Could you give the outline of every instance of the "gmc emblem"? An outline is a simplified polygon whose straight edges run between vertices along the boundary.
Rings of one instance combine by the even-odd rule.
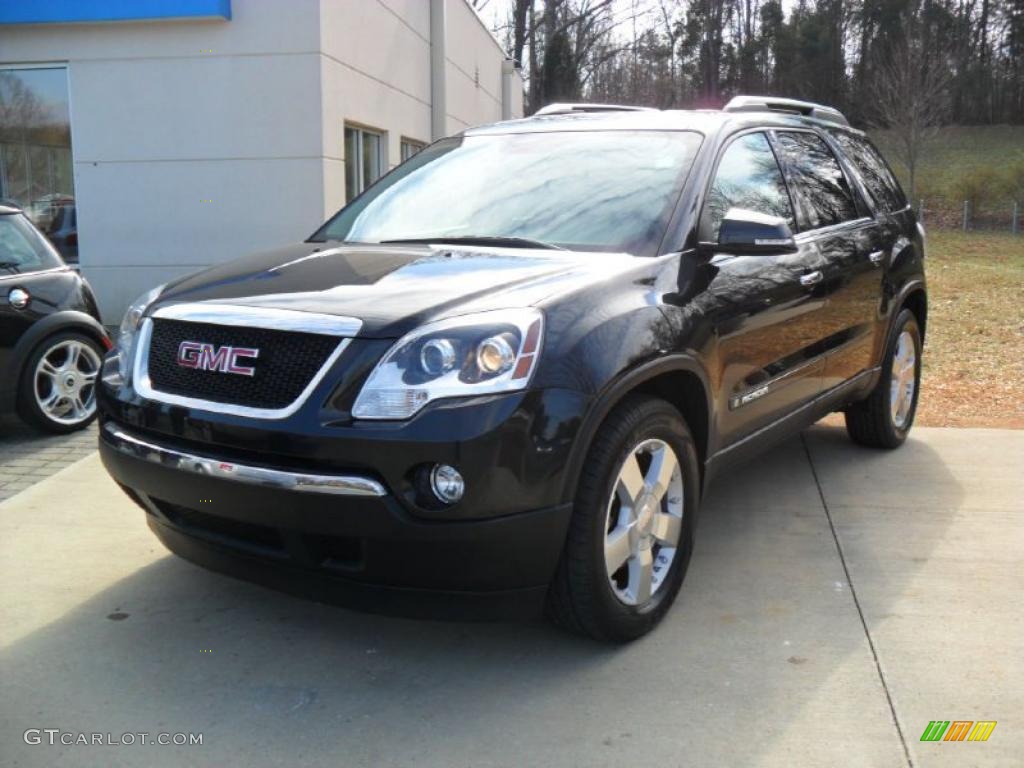
[[[189,341],[184,341],[179,344],[177,358],[178,365],[189,368],[250,376],[254,376],[255,371],[253,367],[239,364],[239,359],[256,359],[259,355],[259,350],[254,348],[233,347],[225,345],[218,348],[212,344]]]

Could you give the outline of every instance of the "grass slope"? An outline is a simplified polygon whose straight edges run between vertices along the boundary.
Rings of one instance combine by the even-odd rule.
[[[1024,125],[997,125],[993,126],[950,126],[941,129],[936,137],[928,143],[920,161],[917,173],[917,197],[946,197],[954,199],[960,196],[962,179],[978,171],[989,172],[998,176],[1014,165],[1024,164]],[[887,131],[871,131],[871,135],[890,162],[905,188],[907,187],[907,174],[892,150],[893,138]],[[1009,197],[1004,190],[999,190],[994,194],[1001,198]]]
[[[1024,236],[933,230],[928,231],[926,274],[929,294],[929,313],[923,363],[921,394],[915,423],[921,426],[1024,428],[1024,311],[1019,297],[1024,283]],[[826,417],[826,423],[840,425],[843,417],[836,413]]]
[[[928,231],[926,268],[929,292],[929,312],[921,399],[916,423],[933,426],[984,426],[1024,428],[1024,313],[1020,296],[1024,283],[1024,236],[992,233],[967,233],[932,230]]]

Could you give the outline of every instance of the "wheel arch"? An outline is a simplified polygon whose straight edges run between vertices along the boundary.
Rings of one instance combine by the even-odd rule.
[[[903,309],[907,309],[913,313],[918,324],[923,345],[927,321],[927,295],[924,280],[916,279],[905,284],[894,297],[889,304],[890,310],[884,331],[883,344],[879,353],[880,357],[876,365],[881,366],[884,361],[885,352],[889,347],[898,317]],[[877,377],[873,377],[871,384],[872,389],[877,382]]]
[[[565,486],[562,494],[563,502],[572,500],[586,456],[594,437],[613,409],[629,395],[645,394],[663,399],[675,407],[687,423],[696,444],[702,481],[711,438],[712,411],[708,381],[704,368],[694,357],[687,355],[674,355],[654,360],[624,372],[617,377],[600,392],[587,412],[576,438],[570,457]]]
[[[0,410],[14,410],[25,365],[34,351],[49,338],[63,332],[78,332],[93,339],[105,350],[111,349],[111,341],[103,326],[87,313],[74,310],[65,310],[44,317],[30,327],[17,342],[12,352],[10,366],[13,375],[8,378],[7,386],[0,392]]]
[[[919,284],[914,284],[904,295],[899,305],[900,311],[904,308],[909,309],[914,315],[917,321],[919,328],[922,342],[924,341],[926,332],[927,316],[928,309],[927,304],[927,296],[923,285]]]

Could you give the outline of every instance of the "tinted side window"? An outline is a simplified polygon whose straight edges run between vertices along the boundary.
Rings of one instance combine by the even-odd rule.
[[[898,184],[884,160],[878,151],[866,138],[835,130],[832,135],[843,151],[862,176],[868,191],[873,198],[878,208],[884,211],[894,211],[902,209],[906,204],[906,200]]]
[[[790,227],[794,226],[793,213],[783,176],[767,138],[763,133],[753,133],[740,137],[731,143],[721,157],[704,209],[701,230],[701,239],[707,242],[717,241],[720,225],[727,211],[734,206],[786,219]]]
[[[801,231],[819,228],[855,219],[859,216],[853,195],[839,164],[831,150],[820,137],[808,132],[779,132],[777,136],[779,146],[790,173],[793,192],[799,203],[798,217]]]

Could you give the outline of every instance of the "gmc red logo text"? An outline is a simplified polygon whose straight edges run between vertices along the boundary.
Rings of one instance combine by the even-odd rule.
[[[249,376],[253,376],[256,370],[252,367],[240,364],[238,360],[258,358],[259,350],[254,348],[249,348],[226,346],[216,347],[212,344],[189,341],[184,341],[179,344],[177,359],[179,365],[190,368]]]

